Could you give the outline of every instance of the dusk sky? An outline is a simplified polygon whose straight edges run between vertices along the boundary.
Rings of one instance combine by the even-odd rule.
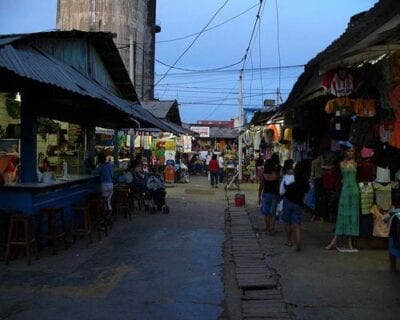
[[[242,92],[244,108],[258,108],[262,106],[264,99],[276,99],[278,87],[281,94],[281,101],[285,101],[294,83],[303,70],[304,65],[343,33],[351,16],[372,7],[377,0],[305,0],[301,1],[287,0],[264,0],[260,6],[260,1],[254,0],[157,0],[157,22],[162,28],[161,33],[157,34],[156,55],[156,79],[155,96],[161,100],[178,99],[182,121],[194,123],[198,120],[228,120],[238,115],[239,106],[238,101],[240,92]],[[48,31],[56,28],[56,0],[0,0],[0,34]],[[260,24],[256,24],[251,43],[250,40],[257,14],[260,9]],[[242,81],[238,80],[243,69]],[[242,61],[248,48],[246,60]]]

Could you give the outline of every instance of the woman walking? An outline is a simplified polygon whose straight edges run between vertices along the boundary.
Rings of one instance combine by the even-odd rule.
[[[213,154],[210,161],[209,160],[208,168],[210,175],[210,179],[211,187],[214,188],[218,188],[218,183],[219,169],[220,169],[218,160],[217,159],[217,155],[215,154]]]

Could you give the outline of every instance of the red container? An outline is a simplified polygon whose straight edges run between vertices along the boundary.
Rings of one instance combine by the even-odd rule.
[[[244,206],[245,204],[245,195],[243,194],[235,194],[235,196],[234,200],[235,206]]]
[[[175,171],[173,167],[171,166],[166,166],[165,171],[164,169],[164,174],[165,182],[168,183],[174,183],[175,177]]]

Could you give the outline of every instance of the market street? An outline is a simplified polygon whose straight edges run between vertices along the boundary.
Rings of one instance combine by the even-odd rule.
[[[204,177],[195,177],[190,184],[180,184],[167,188],[167,202],[170,208],[170,215],[141,213],[134,215],[132,222],[120,217],[108,237],[99,242],[94,234],[94,242],[87,249],[84,240],[80,240],[66,251],[61,248],[56,256],[51,256],[47,250],[43,251],[39,260],[33,260],[32,265],[27,267],[24,257],[11,261],[10,266],[5,266],[3,260],[0,266],[0,319],[177,319],[217,319],[223,311],[222,305],[224,297],[221,275],[222,265],[222,246],[224,239],[224,210],[226,205],[224,188],[212,189],[208,186]]]
[[[241,292],[233,274],[223,267],[233,262],[231,252],[225,252],[223,261],[224,223],[224,212],[227,206],[226,195],[221,184],[218,189],[210,189],[206,177],[192,177],[190,184],[176,184],[168,189],[167,202],[170,208],[170,215],[141,213],[135,215],[132,223],[120,217],[109,236],[100,242],[94,237],[94,243],[87,248],[84,240],[79,241],[66,251],[60,250],[56,256],[52,256],[45,249],[38,260],[33,260],[32,266],[27,266],[24,257],[12,261],[8,267],[0,263],[0,319],[25,319],[34,317],[45,319],[242,319],[240,299]],[[254,235],[265,258],[265,264],[277,281],[287,309],[293,319],[396,319],[400,311],[400,295],[397,289],[400,283],[400,273],[390,273],[387,258],[387,250],[362,250],[356,253],[341,253],[323,249],[331,235],[333,224],[310,222],[307,213],[302,227],[304,234],[304,250],[298,253],[284,245],[283,224],[277,224],[277,233],[273,236],[266,236],[256,202],[257,184],[241,184],[241,191],[246,195],[246,205],[243,209],[248,213]],[[228,191],[229,202],[237,190]]]

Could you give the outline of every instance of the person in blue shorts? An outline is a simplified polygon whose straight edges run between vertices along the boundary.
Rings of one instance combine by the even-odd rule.
[[[291,247],[292,245],[292,233],[294,229],[296,240],[296,251],[300,251],[302,246],[301,239],[301,225],[303,214],[303,201],[304,195],[308,189],[308,182],[303,177],[302,173],[297,170],[296,171],[297,165],[294,171],[294,177],[285,179],[282,180],[281,193],[283,196],[283,200],[282,219],[285,223],[285,229],[287,237],[287,241],[284,245]]]
[[[279,199],[279,189],[280,171],[279,158],[278,154],[274,153],[271,158],[265,161],[264,168],[263,176],[260,180],[259,193],[259,204],[261,204],[261,214],[264,216],[266,228],[266,232],[272,235],[274,232],[274,230],[276,211]]]

